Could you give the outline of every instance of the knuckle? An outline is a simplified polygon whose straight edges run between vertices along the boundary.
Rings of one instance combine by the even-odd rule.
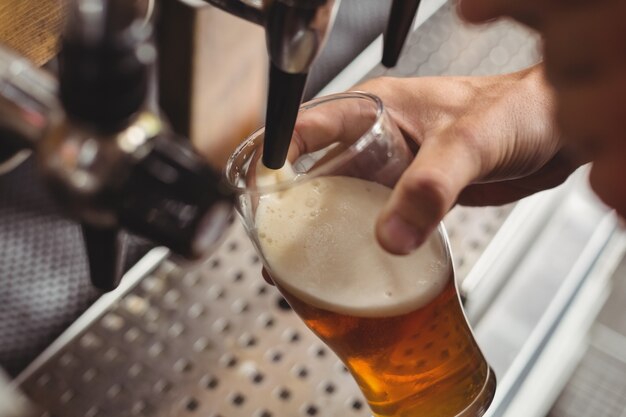
[[[482,135],[480,134],[481,128],[474,123],[456,123],[451,129],[445,137],[440,140],[445,140],[449,142],[453,142],[457,145],[461,145],[468,149],[480,149],[483,145]]]
[[[493,166],[493,160],[499,149],[499,145],[486,139],[484,132],[489,126],[481,126],[481,122],[477,119],[473,119],[473,122],[456,123],[442,139],[448,142],[446,145],[450,148],[457,148],[459,153],[470,163],[475,171],[479,173],[483,171],[485,167]]]

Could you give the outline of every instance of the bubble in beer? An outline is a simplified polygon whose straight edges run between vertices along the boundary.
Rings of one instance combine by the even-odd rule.
[[[260,162],[256,166],[256,182],[257,186],[268,186],[283,182],[286,182],[292,180],[297,176],[291,165],[287,160],[283,167],[276,170],[268,168]]]

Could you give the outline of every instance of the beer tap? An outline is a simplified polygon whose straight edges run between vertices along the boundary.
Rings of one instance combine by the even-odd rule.
[[[75,0],[70,7],[60,55],[58,80],[21,57],[0,46],[0,129],[3,139],[0,155],[0,164],[21,149],[34,149],[41,170],[55,197],[82,225],[92,282],[102,289],[112,289],[120,278],[123,246],[119,242],[119,230],[128,230],[187,257],[198,257],[210,252],[228,223],[232,210],[231,198],[222,186],[220,175],[207,164],[186,139],[176,137],[156,110],[146,105],[150,74],[156,55],[152,37],[152,21],[137,17],[131,2],[123,0]],[[222,9],[265,27],[270,66],[263,163],[270,168],[280,168],[284,163],[309,70],[332,25],[340,0],[204,0]],[[419,1],[415,0],[394,0],[385,38],[385,65],[395,64]]]
[[[38,164],[48,185],[59,203],[82,224],[92,282],[99,288],[109,290],[115,287],[121,275],[124,248],[119,237],[119,230],[130,231],[187,257],[200,257],[209,252],[228,224],[232,211],[231,198],[221,184],[221,178],[192,147],[189,141],[175,135],[156,111],[147,105],[146,100],[152,84],[149,79],[157,56],[152,37],[152,24],[134,13],[132,3],[125,0],[77,0],[70,8],[59,57],[59,93],[62,110],[52,121],[36,147]]]
[[[283,166],[291,140],[297,114],[304,90],[309,70],[316,56],[321,49],[332,26],[340,0],[204,0],[232,14],[265,26],[267,47],[270,60],[268,93],[264,139],[263,164],[270,168],[277,169]],[[390,17],[385,34],[383,65],[395,66],[419,4],[419,0],[393,0]]]
[[[408,34],[419,7],[420,0],[393,0],[388,23],[384,36],[382,64],[389,68],[394,67],[397,63]]]
[[[321,49],[330,30],[340,1],[334,0],[204,0],[234,15],[265,26],[266,42],[270,62],[267,107],[266,105],[265,144],[262,163],[271,168],[278,169],[284,164],[302,97],[305,87],[309,70],[316,56]]]

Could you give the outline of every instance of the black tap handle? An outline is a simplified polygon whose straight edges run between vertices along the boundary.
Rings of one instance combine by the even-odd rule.
[[[189,258],[195,258],[206,255],[218,243],[231,219],[234,196],[230,193],[219,172],[212,169],[206,162],[191,146],[190,142],[173,135],[160,135],[152,139],[152,150],[135,164],[121,192],[118,210],[119,223],[125,229],[159,244],[169,247],[172,251]]]
[[[77,0],[69,4],[69,17],[61,39],[61,49],[59,55],[59,95],[65,111],[68,116],[92,127],[101,132],[113,133],[124,128],[144,105],[149,88],[149,79],[150,69],[156,58],[152,36],[152,25],[136,14],[134,3],[123,0],[96,0],[97,5],[101,7],[100,13],[93,13],[88,5],[93,6],[94,0]]]
[[[120,282],[123,271],[124,254],[125,250],[122,237],[116,228],[99,228],[83,223],[82,228],[83,238],[85,242],[91,282],[97,288],[106,291],[114,290]]]
[[[382,64],[390,69],[396,65],[416,14],[421,0],[393,0],[387,27],[384,36],[384,40]]]
[[[308,74],[304,73],[291,74],[283,71],[271,63],[270,68],[268,99],[264,140],[263,165],[273,169],[279,169],[284,165],[289,147]]]

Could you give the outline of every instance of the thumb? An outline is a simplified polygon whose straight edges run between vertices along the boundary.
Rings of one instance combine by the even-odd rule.
[[[460,16],[470,22],[475,23],[483,22],[491,20],[501,16],[508,8],[511,8],[514,2],[507,0],[459,0],[457,4],[457,9]]]
[[[454,135],[447,138],[444,131],[444,135],[425,140],[417,155],[409,167],[403,174],[394,188],[390,198],[377,219],[376,230],[377,239],[383,248],[389,252],[400,255],[409,253],[422,244],[454,204],[460,192],[469,184],[478,177],[480,170],[480,159],[477,152],[469,144],[474,141],[465,141],[462,136]]]

